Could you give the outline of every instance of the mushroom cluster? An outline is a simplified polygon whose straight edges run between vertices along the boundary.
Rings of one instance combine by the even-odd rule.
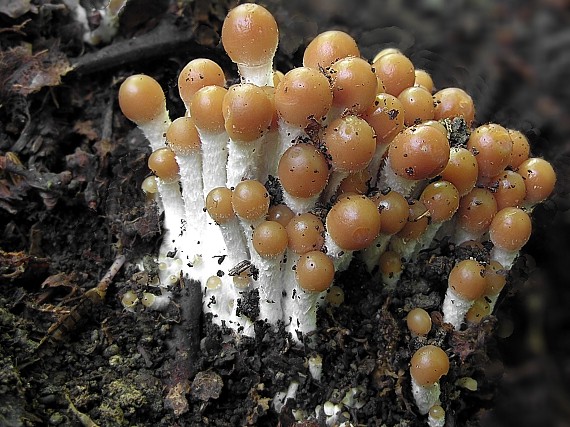
[[[317,328],[317,308],[326,303],[337,272],[348,269],[354,257],[359,257],[377,282],[396,287],[403,271],[433,242],[446,238],[456,246],[490,241],[488,262],[472,259],[458,261],[451,271],[442,311],[444,320],[458,330],[469,317],[469,309],[482,307],[481,298],[490,301],[483,313],[491,313],[509,269],[531,234],[531,209],[550,195],[557,177],[548,161],[530,156],[529,142],[522,133],[491,122],[475,126],[475,108],[472,98],[460,88],[435,89],[429,73],[415,68],[410,59],[397,49],[384,49],[371,61],[364,60],[354,39],[342,31],[329,31],[319,34],[305,49],[302,65],[283,74],[272,67],[279,36],[274,16],[261,6],[245,2],[229,12],[222,29],[222,45],[240,72],[240,82],[228,87],[223,70],[212,59],[192,59],[179,74],[178,86],[187,114],[171,122],[161,86],[148,75],[132,75],[122,83],[118,98],[123,114],[141,128],[153,151],[148,164],[156,179],[157,201],[164,213],[164,239],[158,255],[160,297],[154,308],[163,308],[181,274],[202,283],[204,311],[212,314],[213,321],[234,329],[237,334],[253,335],[256,320],[284,326],[300,344]],[[432,346],[415,355],[412,361],[412,381],[420,412],[441,419],[438,379],[450,368],[444,352]],[[422,371],[433,359],[445,361],[424,380]],[[259,302],[259,310],[241,310],[245,299]],[[458,128],[465,129],[461,138],[454,134]],[[421,393],[431,387],[429,399]]]

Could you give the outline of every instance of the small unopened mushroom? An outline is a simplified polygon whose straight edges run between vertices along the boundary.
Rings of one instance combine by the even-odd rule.
[[[401,255],[394,251],[389,250],[384,252],[379,256],[378,261],[379,272],[380,272],[382,278],[382,282],[388,290],[394,289],[400,278],[403,271],[403,264]]]
[[[221,41],[227,54],[237,66],[243,83],[250,83],[260,86],[271,86],[273,82],[273,59],[278,46],[279,37],[277,24],[272,14],[262,6],[252,3],[244,3],[230,10],[223,23],[221,34]]]
[[[402,90],[398,97],[402,104],[404,109],[404,122],[406,126],[416,125],[425,121],[434,119],[435,113],[434,101],[430,91],[420,86],[412,86]]]
[[[125,116],[136,124],[141,129],[148,141],[153,152],[154,151],[165,146],[165,139],[164,135],[170,123],[170,119],[166,107],[166,102],[164,93],[159,83],[151,77],[141,74],[137,74],[129,77],[121,84],[118,97],[121,110]]]
[[[440,387],[439,382],[442,376],[448,373],[450,365],[448,355],[440,348],[433,345],[426,345],[417,350],[414,354],[411,359],[410,371],[412,383],[412,392],[419,411],[422,415],[428,414],[429,410],[435,405],[440,405]]]
[[[432,93],[434,88],[434,83],[432,78],[430,74],[425,70],[416,68],[414,71],[415,77],[414,86],[420,86],[426,89],[430,93]]]
[[[462,89],[454,87],[451,87],[440,90],[433,95],[435,106],[435,114],[434,116],[436,120],[449,119],[459,117],[463,118],[468,126],[471,126],[475,115],[475,109],[473,99]]]
[[[460,199],[459,206],[456,216],[456,228],[452,239],[454,243],[459,244],[471,240],[479,240],[484,233],[488,230],[490,224],[497,212],[497,203],[492,193],[487,189],[476,187]]]
[[[550,196],[554,189],[556,181],[556,174],[551,164],[546,160],[539,158],[529,158],[521,163],[518,168],[518,172],[524,181],[526,192],[524,202],[525,208],[530,209]]]
[[[383,83],[385,87],[385,92],[394,96],[398,96],[403,90],[414,85],[415,79],[414,67],[410,59],[400,52],[396,52],[383,54],[373,62],[373,67],[377,76]]]
[[[294,329],[304,335],[316,329],[316,314],[318,307],[318,301],[325,298],[323,292],[327,290],[331,285],[334,278],[335,271],[333,262],[330,257],[320,251],[310,251],[300,256],[297,262],[295,270],[295,275],[301,291],[296,299],[296,303],[293,308],[294,312],[292,313]]]
[[[432,323],[431,318],[428,312],[421,308],[418,307],[411,310],[406,317],[406,323],[408,328],[413,336],[425,336],[431,331]]]
[[[439,405],[434,405],[429,409],[428,416],[428,427],[444,427],[445,423],[445,410]]]
[[[288,243],[288,239],[286,230],[282,225],[277,222],[271,221],[264,221],[254,228],[252,239],[252,245],[254,249],[251,254],[251,261],[257,267],[259,274],[257,282],[257,287],[259,291],[260,305],[260,319],[267,321],[270,324],[275,325],[282,319],[283,315],[281,302],[283,285],[281,280],[275,280],[280,277],[280,273],[284,255]]]
[[[197,58],[190,61],[181,71],[178,77],[178,84],[179,94],[186,108],[187,115],[191,115],[191,110],[190,108],[194,94],[204,87],[214,85],[222,88],[226,82],[225,76],[221,67],[215,62],[209,59],[203,58]]]
[[[506,284],[508,271],[497,261],[492,260],[489,264],[486,265],[486,281],[487,285],[484,294],[484,298],[488,305],[489,313],[492,313],[500,293]]]
[[[451,147],[449,162],[441,173],[442,179],[451,182],[456,188],[460,196],[462,197],[469,193],[474,188],[478,178],[479,170],[476,158],[469,150],[461,147]]]
[[[354,115],[347,115],[334,120],[329,124],[322,137],[322,141],[332,166],[332,170],[324,196],[325,200],[330,200],[335,193],[342,180],[346,178],[349,174],[363,170],[368,166],[372,159],[376,149],[376,142],[373,128],[364,120]]]
[[[375,132],[376,136],[376,150],[372,160],[368,168],[372,177],[371,184],[374,187],[377,183],[378,175],[384,156],[389,144],[393,139],[404,127],[404,109],[402,104],[398,98],[392,95],[385,93],[378,93],[372,105],[363,113],[363,118],[371,125]]]
[[[350,35],[344,32],[335,30],[331,30],[319,34],[309,43],[304,52],[303,59],[303,66],[317,69],[325,69],[340,59],[348,57],[360,57],[360,52],[356,42]]]
[[[179,168],[173,151],[169,148],[165,147],[153,151],[148,160],[149,169],[157,176],[157,184],[162,203],[164,207],[163,239],[158,257],[159,265],[163,263],[164,267],[158,270],[162,286],[177,283],[181,269],[180,263],[174,262],[181,256],[178,252],[183,246],[184,226],[186,222],[184,204],[180,190],[179,179]]]
[[[394,137],[389,146],[386,162],[381,172],[380,181],[383,185],[399,192],[406,197],[409,196],[419,181],[434,177],[443,171],[449,160],[450,152],[449,142],[446,136],[433,126],[420,125],[406,128]]]
[[[263,137],[268,131],[273,118],[273,110],[271,101],[262,89],[251,84],[238,84],[230,87],[223,99],[223,114],[225,122],[225,128],[230,138],[227,168],[227,188],[235,187],[243,179],[259,179],[261,167]]]
[[[528,140],[525,135],[521,132],[517,130],[511,129],[507,129],[509,135],[513,143],[513,145],[510,157],[509,164],[510,168],[515,170],[519,167],[521,163],[528,159],[530,154],[530,145]]]
[[[191,115],[200,136],[202,149],[202,174],[204,197],[214,188],[225,186],[227,179],[226,166],[228,155],[228,147],[229,137],[224,125],[223,107],[223,100],[227,92],[225,88],[219,86],[211,85],[202,88],[195,93],[191,100],[190,109]]]
[[[443,314],[443,321],[452,325],[455,329],[459,329],[465,318],[466,313],[476,300],[484,294],[486,288],[485,271],[485,266],[477,261],[470,259],[458,261],[451,271],[448,278],[448,286],[442,308]]]
[[[491,252],[491,259],[500,263],[505,269],[509,270],[517,257],[521,248],[528,242],[532,229],[531,219],[527,213],[520,208],[508,207],[497,212],[489,227],[489,233],[490,239],[494,246]]]
[[[306,143],[299,143],[288,148],[282,156],[279,162],[278,171],[278,176],[283,188],[283,199],[293,212],[298,213],[303,213],[313,209],[328,181],[329,177],[329,167],[325,157],[314,145]]]
[[[477,127],[471,134],[467,143],[467,147],[475,156],[477,160],[479,169],[480,180],[484,180],[497,175],[502,172],[509,163],[513,145],[511,138],[507,130],[498,124],[491,123]]]
[[[326,223],[325,245],[327,249],[327,254],[334,260],[335,270],[342,271],[347,268],[352,258],[353,251],[363,249],[371,245],[380,232],[381,220],[376,204],[365,196],[358,195],[354,196],[350,195],[338,200],[327,214]]]
[[[408,221],[409,213],[408,201],[399,193],[395,191],[387,191],[371,196],[371,200],[377,205],[381,220],[381,228],[379,236],[375,239],[373,243],[362,252],[362,258],[367,267],[368,271],[372,272],[378,262],[379,257],[386,249],[392,236],[402,230]]]

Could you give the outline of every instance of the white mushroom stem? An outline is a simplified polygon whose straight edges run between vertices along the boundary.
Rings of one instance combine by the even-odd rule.
[[[320,193],[310,197],[306,198],[302,198],[293,196],[283,189],[283,200],[286,205],[296,214],[300,214],[308,212],[315,208],[320,196]]]
[[[306,136],[306,134],[301,126],[291,124],[281,119],[279,119],[278,123],[277,140],[272,150],[272,156],[266,155],[266,159],[268,160],[268,173],[273,176],[277,176],[278,167],[279,161],[287,149],[293,145],[296,139],[302,136]]]
[[[204,200],[211,189],[219,187],[225,187],[227,178],[226,167],[228,156],[228,146],[229,138],[226,132],[215,133],[198,130],[202,142],[201,146],[202,152],[202,170],[203,190]]]
[[[172,283],[172,276],[178,278],[182,267],[181,262],[173,262],[180,257],[180,251],[183,246],[182,242],[183,238],[183,228],[186,221],[184,204],[180,190],[179,182],[168,183],[157,177],[157,185],[159,194],[164,207],[163,238],[158,257],[159,267],[159,277],[162,284],[167,285]]]
[[[423,386],[417,383],[413,377],[412,377],[411,381],[412,385],[412,392],[417,406],[420,413],[424,415],[428,413],[431,407],[440,403],[440,386],[438,381],[432,385]]]
[[[264,137],[261,137],[254,141],[245,143],[235,141],[230,139],[228,146],[229,150],[227,165],[227,181],[225,186],[229,188],[234,188],[240,182],[245,179],[258,179],[260,168],[260,164],[262,148]]]
[[[281,267],[283,259],[283,255],[273,258],[266,258],[259,255],[254,249],[251,254],[251,261],[258,270],[258,276],[256,286],[259,292],[259,299],[260,313],[259,318],[266,321],[272,325],[276,325],[279,320],[282,320],[283,312],[281,303],[282,293],[282,283],[280,279],[281,273]]]
[[[220,230],[224,240],[230,264],[234,265],[241,261],[249,259],[249,252],[246,243],[245,237],[241,226],[237,217],[225,223],[219,225]]]
[[[389,188],[393,191],[397,191],[405,197],[409,197],[419,182],[419,181],[401,177],[395,173],[391,165],[390,157],[387,157],[383,167],[380,172],[378,182],[377,180],[377,185],[382,188]]]
[[[497,261],[502,265],[505,270],[510,270],[519,254],[520,251],[512,251],[506,250],[495,245],[491,250],[490,257],[491,255],[491,261]]]
[[[391,239],[392,235],[384,234],[380,234],[369,247],[362,251],[362,259],[365,264],[367,268],[368,272],[372,272],[378,264],[379,257],[384,253]]]
[[[165,139],[166,132],[170,125],[171,121],[167,110],[165,109],[159,116],[146,123],[138,125],[148,141],[152,151],[155,151],[166,146],[166,137]]]
[[[282,271],[283,293],[282,303],[283,319],[288,331],[292,334],[294,340],[297,340],[296,332],[297,325],[294,308],[296,304],[297,297],[300,291],[301,291],[296,278],[294,269],[300,257],[300,255],[289,249],[287,249],[286,256],[286,261]]]
[[[264,86],[268,86],[273,87],[273,62],[272,60],[264,64],[258,65],[253,66],[244,64],[237,64],[238,70],[240,77],[241,83],[248,83],[253,84],[260,87]]]
[[[431,427],[444,427],[445,425],[445,416],[439,417],[435,417],[430,413],[428,413],[428,426]]]
[[[289,385],[287,390],[285,391],[278,392],[273,399],[273,406],[277,413],[280,413],[282,408],[286,403],[288,399],[295,399],[299,384],[297,381],[292,381]]]
[[[418,239],[410,239],[397,236],[393,236],[390,242],[390,247],[394,252],[398,253],[401,257],[408,261],[410,261],[415,251],[418,244]]]
[[[200,244],[207,238],[203,233],[206,223],[206,216],[203,211],[204,203],[202,177],[201,179],[202,161],[200,152],[196,151],[186,155],[176,155],[176,160],[179,166],[180,181],[182,189],[182,197],[184,202],[185,216],[185,227],[181,250],[183,253],[183,260],[185,264],[184,271],[189,273],[191,278],[199,280],[200,278],[196,273],[196,268],[187,268],[189,263],[193,265],[197,263],[197,257],[203,256],[203,245]]]
[[[290,326],[291,331],[294,341],[298,339],[297,331],[305,336],[317,329],[317,311],[319,306],[319,302],[324,302],[326,292],[314,292],[306,291],[299,287],[297,288],[294,297],[295,304],[291,313],[292,320]]]
[[[450,323],[455,329],[459,329],[465,318],[467,312],[473,304],[473,300],[468,300],[458,294],[450,287],[448,287],[442,307],[444,323]]]
[[[337,245],[328,232],[325,232],[325,240],[324,245],[327,249],[327,254],[333,261],[336,273],[337,272],[346,270],[349,266],[352,260],[354,251],[350,250],[346,250]]]
[[[334,170],[330,173],[327,185],[323,193],[323,200],[326,202],[330,201],[335,194],[343,180],[349,176],[349,172]]]
[[[377,144],[375,152],[371,161],[367,168],[370,173],[371,177],[371,181],[370,183],[371,187],[375,187],[378,182],[378,176],[383,164],[384,158],[384,154],[387,149],[389,144],[383,143],[379,143],[381,144]]]
[[[417,242],[411,257],[415,258],[421,250],[428,248],[432,243],[436,235],[441,228],[444,222],[440,222],[434,223],[429,224],[424,232],[417,240]]]

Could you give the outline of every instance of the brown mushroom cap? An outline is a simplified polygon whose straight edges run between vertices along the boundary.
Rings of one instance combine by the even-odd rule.
[[[359,57],[360,53],[355,40],[347,33],[340,31],[333,30],[321,33],[314,38],[305,49],[303,59],[303,66],[316,69],[328,67],[335,62],[343,58],[350,57]]]
[[[447,137],[434,127],[430,126],[414,126],[405,129],[394,137],[388,149],[388,156],[390,160],[392,168],[396,174],[402,177],[413,180],[420,180],[433,177],[441,173],[449,161],[450,149]]]
[[[383,83],[385,87],[385,92],[394,96],[398,96],[404,89],[414,85],[415,79],[414,67],[411,60],[401,53],[397,52],[381,55],[373,64],[373,68],[377,76]]]
[[[250,66],[255,66],[264,64],[272,60],[275,54],[278,43],[278,27],[274,17],[268,10],[259,5],[251,3],[244,3],[229,11],[223,23],[221,34],[221,39],[224,49],[233,62]]]
[[[463,117],[468,126],[472,124],[475,114],[475,109],[473,99],[463,90],[459,88],[451,87],[440,90],[434,94],[433,98],[435,102],[435,119],[439,120],[448,118]]]
[[[512,150],[513,143],[506,129],[499,125],[493,123],[480,126],[473,131],[470,136],[466,147],[475,155],[478,163],[480,176],[489,178],[495,176],[505,169],[509,162]]]
[[[373,103],[362,116],[373,128],[376,134],[377,144],[389,143],[404,127],[404,109],[402,104],[398,98],[392,95],[385,93],[378,93]]]
[[[417,307],[411,310],[406,317],[406,323],[409,330],[414,334],[421,336],[425,336],[430,332],[432,325],[432,321],[430,316],[428,312],[422,308]]]
[[[527,243],[530,237],[532,229],[531,219],[528,214],[521,209],[514,207],[508,207],[497,212],[489,227],[489,236],[494,245],[502,249],[509,251],[518,251]]]
[[[260,256],[264,258],[277,258],[283,255],[287,247],[288,241],[287,233],[284,227],[276,221],[264,221],[255,228],[253,232],[252,239],[253,246]]]
[[[328,164],[324,156],[314,145],[307,143],[299,143],[288,148],[282,156],[279,162],[278,169],[278,177],[284,189],[292,196],[302,198],[306,198],[314,196],[320,193],[324,188],[328,180],[329,170]]]
[[[324,243],[324,226],[320,218],[313,214],[309,213],[304,213],[292,218],[287,225],[286,228],[289,240],[289,249],[298,254],[304,254],[311,251],[320,250]]]
[[[333,241],[341,248],[345,250],[358,250],[363,249],[370,245],[378,235],[380,231],[380,216],[375,203],[365,196],[348,196],[341,199],[335,203],[329,212],[326,219],[326,228]]]
[[[225,122],[225,129],[232,140],[243,143],[247,143],[255,141],[261,137],[269,130],[273,117],[273,110],[271,101],[267,96],[264,90],[252,84],[238,84],[230,87],[225,95],[223,99],[222,111]]]
[[[432,345],[426,345],[417,350],[412,357],[411,361],[410,372],[415,381],[421,386],[429,386],[434,384],[439,381],[442,376],[447,374],[450,366],[447,354],[439,347]]]
[[[141,74],[130,76],[121,84],[118,97],[121,110],[126,117],[138,125],[147,123],[159,116],[162,112],[166,110],[166,103],[164,94],[162,89],[158,82],[151,77]]]
[[[221,132],[225,130],[224,123],[224,119],[222,107],[224,98],[228,90],[220,86],[210,85],[202,88],[195,93],[191,100],[190,107],[190,113],[196,125],[200,130],[208,132],[217,133]]]
[[[298,283],[305,291],[312,292],[322,292],[329,288],[333,281],[335,272],[333,260],[321,251],[311,251],[302,255],[297,262],[295,272]]]
[[[472,190],[477,182],[479,171],[477,160],[470,150],[460,147],[452,147],[450,150],[450,155],[449,162],[441,173],[442,179],[449,181],[457,188],[460,196],[464,196]]]
[[[432,223],[439,223],[450,220],[457,210],[459,205],[459,194],[454,185],[447,181],[443,180],[429,183],[422,192],[420,199],[424,204],[430,213],[430,216]]]
[[[458,261],[451,271],[448,278],[448,285],[456,294],[469,301],[473,301],[482,296],[486,289],[485,266],[477,261],[470,259]]]
[[[270,201],[269,194],[264,186],[261,182],[254,180],[246,180],[238,183],[232,193],[232,205],[235,212],[240,218],[250,221],[254,221],[264,217],[267,213]]]
[[[232,191],[225,187],[218,187],[211,190],[206,197],[206,208],[210,216],[219,224],[224,224],[236,216],[232,205]]]
[[[378,83],[377,78],[370,65],[367,61],[357,57],[348,57],[339,60],[332,64],[328,72],[332,87],[333,97],[333,105],[352,114],[359,115],[371,106],[376,96]]]
[[[556,181],[556,174],[551,164],[546,160],[539,158],[530,158],[519,164],[518,172],[524,181],[526,190],[525,201],[534,204],[541,202],[547,198],[553,192]]]
[[[201,145],[201,141],[193,119],[190,117],[180,117],[171,123],[166,132],[166,140],[169,147],[179,156],[186,156],[191,154],[200,152]]]
[[[179,167],[176,161],[175,153],[169,147],[164,147],[152,152],[148,160],[148,166],[154,174],[166,183],[172,183],[179,180]]]
[[[206,58],[197,58],[190,61],[181,71],[178,78],[178,87],[180,96],[186,106],[189,106],[195,93],[203,87],[213,85],[223,87],[226,81],[224,73],[221,67],[215,62]]]

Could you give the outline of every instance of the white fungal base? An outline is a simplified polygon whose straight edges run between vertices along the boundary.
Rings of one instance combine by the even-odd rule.
[[[443,321],[452,325],[456,329],[460,329],[461,325],[464,321],[467,312],[473,304],[473,301],[467,300],[455,293],[452,288],[448,287],[442,307],[443,315]]]
[[[377,144],[375,152],[371,161],[367,168],[371,176],[370,186],[375,187],[379,182],[379,173],[382,168],[384,161],[384,155],[389,145],[385,143]]]
[[[440,386],[438,382],[434,383],[433,385],[423,386],[418,384],[412,376],[411,382],[412,384],[412,393],[417,406],[420,413],[424,415],[428,413],[431,407],[440,403]]]
[[[335,195],[339,187],[343,180],[349,176],[349,172],[337,171],[339,170],[334,170],[330,173],[327,185],[323,193],[323,200],[328,203]]]

